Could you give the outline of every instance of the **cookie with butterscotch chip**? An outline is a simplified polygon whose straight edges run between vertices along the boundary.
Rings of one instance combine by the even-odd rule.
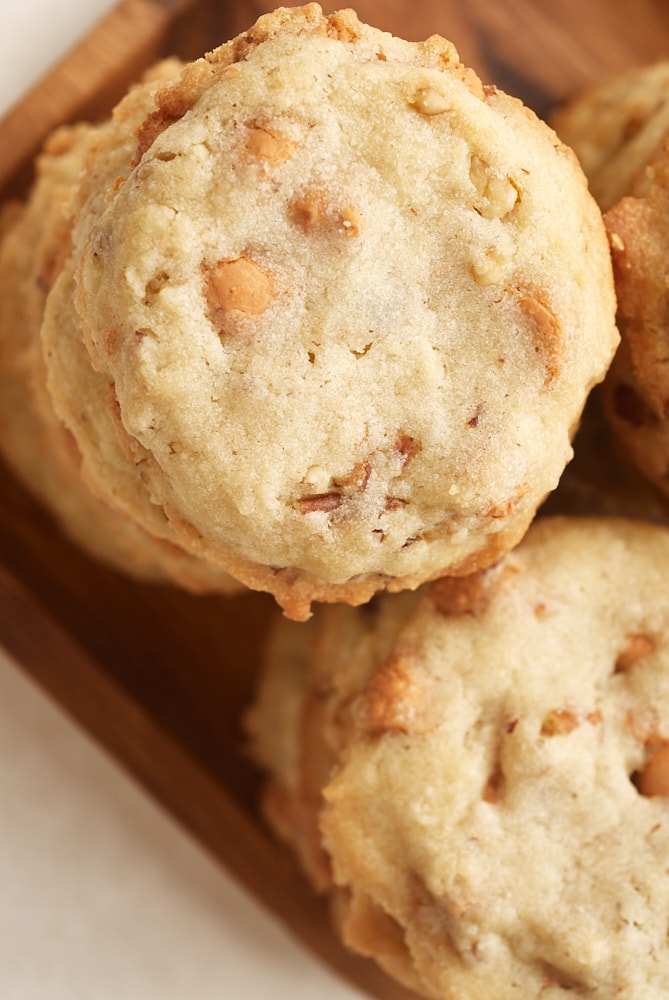
[[[85,172],[93,151],[97,159],[117,126],[81,124],[56,130],[48,139],[36,163],[36,177],[25,204],[10,204],[4,209],[0,246],[0,452],[25,486],[51,511],[67,534],[88,553],[139,580],[172,581],[190,590],[241,589],[232,578],[183,550],[166,532],[150,533],[114,501],[124,476],[117,476],[113,488],[89,488],[79,438],[58,416],[46,384],[50,377],[42,346],[42,331],[47,300],[60,282],[62,307],[58,313],[58,334],[63,340],[74,339],[79,325],[72,310],[73,286],[68,280],[75,192],[94,183],[99,171],[90,176]],[[77,412],[79,423],[91,428],[90,415],[85,406],[85,377],[81,377],[74,390],[72,409]],[[139,103],[143,115],[150,108],[151,85],[148,81],[126,100]],[[167,79],[176,66],[168,62],[155,67],[146,76],[155,82]],[[79,375],[70,352],[62,359],[68,384]],[[88,358],[79,337],[81,355]]]
[[[402,590],[442,574],[462,574],[491,563],[522,537],[544,495],[554,488],[571,453],[570,437],[589,389],[603,375],[617,342],[610,264],[601,218],[571,152],[519,102],[482,83],[441,37],[414,44],[362,24],[351,10],[325,16],[317,3],[266,14],[246,33],[185,68],[179,81],[162,89],[139,130],[133,170],[113,190],[101,215],[90,213],[75,255],[78,308],[93,366],[109,379],[128,447],[141,455],[143,481],[185,544],[254,588],[271,591],[290,617],[307,618],[312,601],[365,602],[379,589]]]
[[[379,595],[366,608],[319,608],[308,630],[290,622],[278,621],[249,723],[255,756],[269,775],[264,805],[272,824],[294,849],[316,889],[331,897],[340,933],[348,946],[373,958],[416,993],[437,1000],[555,1000],[568,994],[608,1000],[612,997],[661,997],[669,991],[667,870],[669,866],[669,605],[665,595],[669,528],[618,518],[539,518],[519,546],[496,565],[465,580],[442,580],[405,595]]]

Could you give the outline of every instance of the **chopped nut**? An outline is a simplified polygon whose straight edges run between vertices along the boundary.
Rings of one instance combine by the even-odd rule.
[[[332,479],[330,474],[326,469],[321,466],[314,465],[309,467],[304,478],[303,483],[312,489],[314,493],[322,494],[329,492],[332,485]]]
[[[385,732],[420,733],[428,731],[433,724],[425,677],[419,667],[408,658],[396,655],[386,660],[370,678],[356,706],[356,716],[364,731],[370,734],[381,734]]]
[[[408,466],[415,456],[421,449],[420,443],[414,438],[407,434],[402,433],[397,437],[396,446],[398,451],[402,459],[402,467],[403,471]]]
[[[163,270],[151,278],[146,284],[145,289],[144,304],[150,306],[165,286],[169,280],[169,275]]]
[[[335,39],[343,43],[355,41],[359,37],[360,23],[354,11],[348,8],[342,9],[323,18],[319,7],[314,4],[308,4],[304,11],[309,11],[313,6],[315,17],[321,18],[322,23],[316,26],[316,33]]]
[[[505,778],[500,762],[497,761],[493,770],[489,777],[483,792],[483,800],[491,804],[496,804],[501,800],[503,793],[503,789]]]
[[[220,311],[227,313],[235,311],[252,316],[261,315],[270,304],[274,293],[274,284],[270,275],[258,264],[244,255],[237,258],[220,261],[208,270],[207,301],[214,312]]]
[[[401,498],[397,497],[387,496],[384,502],[384,511],[393,511],[401,508],[407,505],[407,501]]]
[[[335,229],[348,236],[359,236],[362,225],[362,217],[359,211],[353,206],[348,206],[339,211],[331,205],[325,192],[319,189],[309,189],[292,201],[289,210],[290,218],[293,223],[299,226],[306,232],[315,229]]]
[[[514,496],[493,505],[486,511],[486,516],[492,520],[496,520],[508,518],[514,511],[520,502],[528,493],[530,488],[526,482],[517,486]]]
[[[411,104],[422,114],[429,116],[441,114],[452,109],[452,101],[448,95],[439,90],[434,85],[428,85],[418,88],[411,102]]]
[[[545,364],[546,371],[545,383],[549,382],[559,374],[562,355],[564,346],[559,323],[556,317],[549,308],[533,295],[522,295],[518,301],[521,311],[532,321],[535,328],[535,349],[537,353],[543,353],[546,359]]]
[[[669,744],[665,744],[652,755],[641,772],[637,776],[637,787],[640,793],[647,797],[662,796],[669,796]]]
[[[486,248],[475,253],[470,264],[470,272],[478,284],[485,286],[501,282],[505,279],[510,269],[515,251],[514,241],[504,241],[498,240]]]
[[[615,670],[616,673],[622,673],[627,671],[633,667],[638,661],[650,654],[656,649],[656,643],[651,637],[645,634],[632,634],[627,637],[627,644],[621,651],[616,659]]]
[[[372,472],[372,466],[370,462],[366,461],[362,461],[355,464],[351,470],[345,476],[336,479],[336,485],[342,487],[352,487],[363,492],[366,489]]]
[[[470,163],[470,178],[480,198],[475,208],[486,219],[502,219],[512,211],[520,199],[519,191],[515,183],[508,176],[500,177],[479,155],[473,154]]]
[[[325,493],[302,497],[297,500],[297,506],[301,513],[305,514],[316,512],[324,512],[328,513],[337,509],[343,503],[343,498],[341,494],[337,493]]]
[[[578,719],[571,711],[557,709],[549,712],[544,719],[541,728],[541,735],[546,736],[566,735],[574,730],[579,724]]]
[[[326,215],[324,194],[320,191],[311,189],[293,201],[290,207],[290,214],[291,220],[305,230],[323,225]]]

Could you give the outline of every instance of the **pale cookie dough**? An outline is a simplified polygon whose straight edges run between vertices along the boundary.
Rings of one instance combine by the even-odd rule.
[[[151,535],[110,501],[104,490],[92,492],[82,477],[82,455],[76,438],[57,416],[49,393],[41,337],[45,306],[54,284],[69,266],[74,190],[92,180],[84,177],[91,149],[97,150],[102,129],[83,124],[59,129],[50,137],[37,161],[35,181],[26,203],[5,206],[0,243],[0,452],[24,485],[48,508],[68,535],[90,555],[139,580],[174,582],[191,590],[240,589],[240,585],[218,569],[193,557],[168,538]],[[67,358],[65,364],[74,407],[82,408],[83,379],[77,384]],[[76,331],[76,316],[62,315],[58,333],[65,340]],[[175,64],[167,63],[155,68],[149,76],[164,80],[169,69],[174,74]],[[109,391],[104,380],[105,401]]]
[[[361,24],[351,10],[325,17],[316,3],[263,16],[250,31],[187,67],[180,81],[163,89],[140,130],[135,167],[113,188],[104,212],[84,214],[74,259],[78,310],[93,365],[114,384],[113,407],[152,499],[164,510],[184,546],[216,563],[249,586],[272,592],[290,617],[307,618],[312,600],[363,603],[378,589],[401,590],[442,574],[461,574],[491,563],[519,540],[571,456],[570,438],[590,387],[603,376],[617,342],[610,261],[601,219],[572,153],[532,113],[464,68],[451,44],[437,37],[413,44]]]
[[[603,386],[604,407],[611,424],[634,463],[665,499],[669,498],[669,320],[667,314],[667,256],[669,252],[669,61],[633,70],[577,98],[558,115],[555,123],[563,138],[574,146],[603,209],[612,252],[622,343]]]
[[[522,543],[496,566],[463,580],[443,579],[410,594],[379,597],[364,609],[320,608],[308,630],[281,621],[249,723],[256,756],[270,774],[267,809],[277,830],[296,848],[315,886],[332,895],[343,939],[421,995],[439,1000],[550,1000],[583,995],[596,1000],[658,998],[669,995],[669,605],[666,596],[669,529],[615,518],[537,519]]]

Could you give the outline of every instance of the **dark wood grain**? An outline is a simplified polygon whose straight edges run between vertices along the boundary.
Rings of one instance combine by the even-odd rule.
[[[252,594],[232,599],[191,597],[172,588],[138,585],[90,561],[65,539],[51,520],[0,465],[0,639],[22,666],[125,766],[166,807],[324,959],[375,997],[400,1000],[408,994],[388,982],[372,965],[346,955],[333,938],[322,906],[313,898],[287,858],[266,835],[255,808],[258,779],[245,754],[239,719],[251,695],[268,621],[278,613],[269,598]],[[541,114],[579,89],[627,67],[664,56],[669,50],[669,3],[662,0],[440,0],[359,0],[356,9],[363,20],[414,40],[436,32],[448,36],[483,78],[520,97]],[[244,29],[273,4],[236,0],[125,0],[0,123],[0,197],[21,192],[30,174],[32,159],[48,131],[59,122],[102,115],[149,61],[166,53],[191,58]]]

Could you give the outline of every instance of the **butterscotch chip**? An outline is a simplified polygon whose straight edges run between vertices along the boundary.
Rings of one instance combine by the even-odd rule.
[[[207,299],[215,312],[220,310],[224,313],[235,311],[250,316],[257,316],[264,312],[270,304],[273,293],[273,283],[271,277],[262,267],[245,255],[233,259],[220,261],[211,268],[208,279]]]
[[[669,612],[666,596],[669,529],[639,521],[593,518],[539,518],[519,546],[496,566],[497,582],[476,614],[442,614],[430,585],[410,594],[377,597],[368,608],[319,608],[308,628],[278,620],[250,720],[254,754],[268,775],[268,787],[289,806],[282,812],[300,819],[275,828],[297,851],[314,885],[331,898],[337,926],[347,945],[373,958],[418,995],[440,1000],[489,1000],[496,997],[540,1000],[574,994],[607,1000],[613,997],[663,997],[669,992],[668,899],[665,881],[669,863]],[[621,650],[636,661],[621,669]]]
[[[366,601],[379,589],[400,590],[443,575],[487,566],[522,537],[541,499],[554,487],[571,455],[570,437],[590,388],[602,376],[617,342],[609,251],[600,217],[576,162],[551,131],[517,101],[482,85],[444,38],[409,43],[361,23],[350,9],[326,16],[316,3],[263,15],[249,31],[185,68],[179,80],[162,88],[139,131],[133,166],[111,190],[100,214],[89,213],[81,224],[73,257],[79,312],[93,369],[113,384],[123,431],[133,442],[146,491],[179,533],[180,541],[250,586],[272,592],[291,617],[306,618],[312,601]]]
[[[250,154],[275,163],[289,159],[296,147],[296,143],[272,131],[270,127],[257,125],[251,127],[246,143],[246,149]]]

